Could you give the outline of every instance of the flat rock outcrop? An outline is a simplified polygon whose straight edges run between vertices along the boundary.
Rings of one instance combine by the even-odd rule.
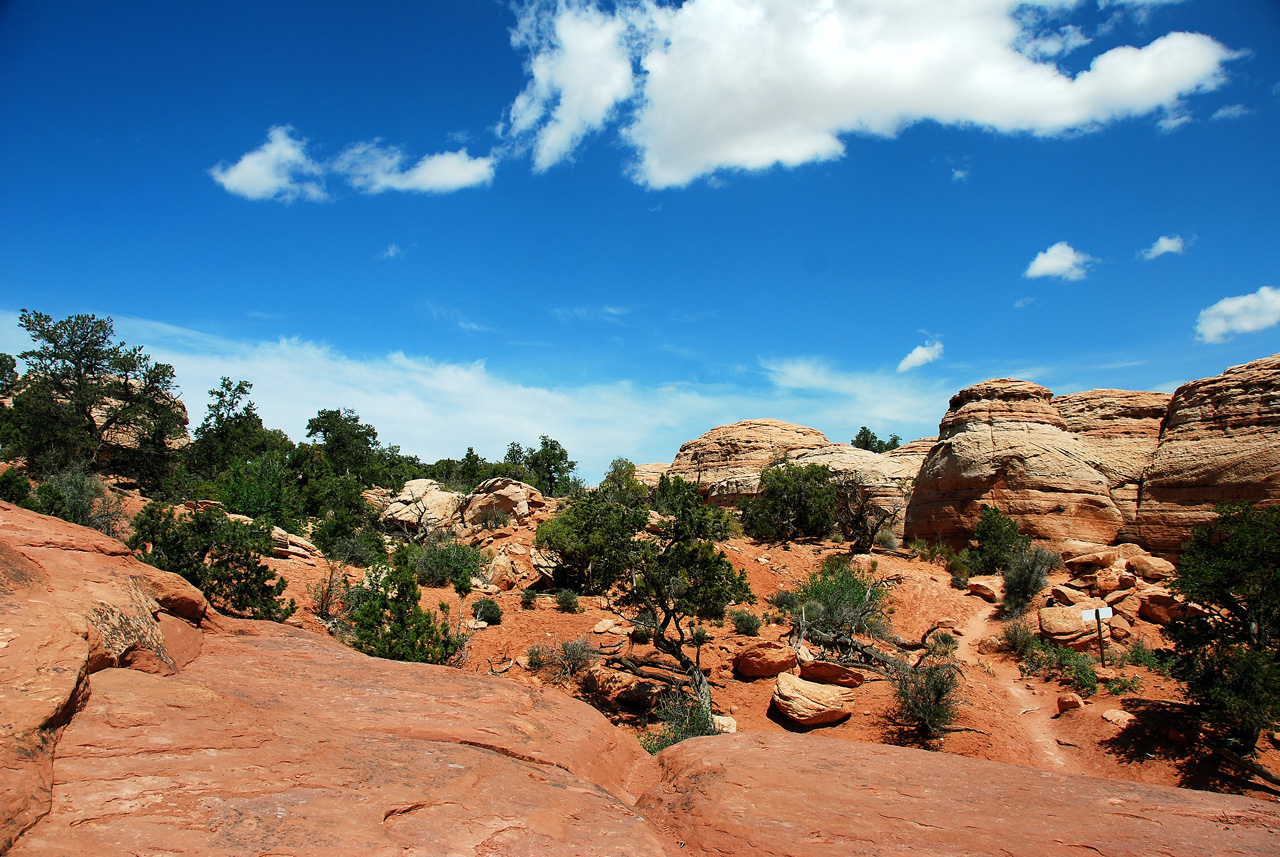
[[[1280,354],[1228,369],[1220,375],[1184,384],[1173,394],[1156,453],[1142,483],[1135,532],[1136,540],[1151,552],[1174,557],[1195,526],[1213,519],[1213,505],[1226,501],[1245,500],[1267,503],[1280,502]]]
[[[1280,815],[1272,802],[1129,782],[1068,775],[928,751],[846,742],[813,735],[736,734],[683,741],[656,757],[662,772],[660,782],[641,796],[636,808],[685,843],[684,854],[833,857],[861,854],[887,855],[958,854],[1076,855],[1102,852],[1111,857],[1146,857],[1150,855],[1271,855],[1280,832]]]
[[[1152,461],[1159,443],[1161,426],[1171,398],[1171,394],[1102,389],[1056,397],[1051,401],[1062,417],[1066,430],[1078,436],[1087,452],[1090,464],[1106,477],[1111,498],[1123,516],[1126,527],[1131,527],[1136,519],[1139,485],[1144,473]]]
[[[776,459],[792,452],[830,446],[828,439],[818,430],[774,419],[754,419],[718,427],[682,445],[675,459],[666,472],[698,485],[711,501],[724,505],[733,505],[740,498],[757,495],[760,471]]]
[[[1093,457],[1079,437],[1067,431],[1065,421],[1053,405],[1051,392],[1038,384],[1012,379],[995,379],[968,387],[954,395],[940,425],[939,438],[921,467],[906,517],[906,536],[961,545],[968,541],[984,505],[994,505],[1017,521],[1021,531],[1037,539],[1056,540],[1075,538],[1109,544],[1116,538],[1124,519],[1110,495],[1108,478],[1092,464]]]

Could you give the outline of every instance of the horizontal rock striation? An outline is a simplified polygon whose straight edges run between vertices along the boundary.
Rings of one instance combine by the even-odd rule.
[[[1280,355],[1230,368],[1220,375],[1184,384],[1173,394],[1155,455],[1142,481],[1135,531],[1136,540],[1153,553],[1174,556],[1196,525],[1212,520],[1214,505],[1226,501],[1244,500],[1265,503],[1280,502]]]
[[[701,436],[682,445],[675,459],[666,472],[698,485],[709,500],[721,505],[733,505],[738,499],[758,494],[760,471],[777,459],[793,452],[829,446],[829,441],[822,433],[814,429],[774,419],[758,419],[743,421],[712,429]]]
[[[906,517],[906,536],[961,545],[969,540],[984,505],[993,505],[1017,520],[1022,531],[1037,539],[1058,540],[1074,538],[1106,544],[1113,541],[1123,525],[1123,516],[1110,496],[1108,479],[1093,463],[1094,457],[1081,439],[1068,431],[1065,421],[1053,405],[1051,392],[1038,384],[1012,379],[997,379],[967,387],[954,396],[940,425],[939,438],[921,467]]]

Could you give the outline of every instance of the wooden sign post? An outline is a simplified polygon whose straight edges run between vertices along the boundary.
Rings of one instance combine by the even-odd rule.
[[[1102,622],[1103,618],[1110,619],[1113,615],[1113,610],[1110,606],[1101,608],[1091,609],[1082,611],[1082,621],[1088,623],[1091,619],[1095,620],[1097,625],[1098,641],[1100,656],[1101,666],[1106,667],[1105,650],[1103,639]]]

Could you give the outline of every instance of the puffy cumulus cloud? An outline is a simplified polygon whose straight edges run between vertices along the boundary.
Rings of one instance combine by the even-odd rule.
[[[1154,242],[1152,246],[1140,252],[1141,257],[1146,260],[1152,260],[1166,254],[1182,254],[1185,249],[1185,241],[1178,235],[1171,236],[1161,236]]]
[[[1181,116],[1185,96],[1219,86],[1232,51],[1206,35],[1172,31],[1141,47],[1119,46],[1093,57],[1089,67],[1073,76],[1062,71],[1052,59],[1089,43],[1079,26],[1050,21],[1072,11],[1073,0],[1014,3],[1009,0],[866,0],[841,4],[827,0],[689,0],[676,7],[643,0],[624,0],[608,13],[585,0],[527,4],[514,42],[530,52],[528,86],[512,106],[509,133],[535,136],[535,168],[542,169],[569,155],[579,139],[626,103],[623,136],[636,150],[635,178],[650,187],[680,186],[721,169],[757,170],[780,164],[788,167],[842,156],[841,134],[855,133],[891,137],[909,125],[924,121],[1046,136],[1091,129],[1124,117],[1147,115]]]
[[[624,41],[629,28],[627,8],[615,17],[583,4],[562,4],[553,11],[545,3],[527,6],[512,36],[513,46],[528,50],[532,56],[528,64],[529,82],[510,108],[508,132],[519,135],[536,128],[533,158],[536,171],[544,171],[569,156],[584,136],[604,125],[618,103],[630,97],[634,89],[630,52]]]
[[[1280,322],[1280,289],[1263,286],[1256,293],[1225,298],[1200,312],[1196,325],[1197,340],[1212,344],[1218,344],[1231,340],[1236,333],[1251,333],[1272,327]]]
[[[324,200],[326,196],[322,175],[325,167],[308,156],[306,149],[307,141],[294,136],[294,128],[287,126],[273,126],[269,131],[267,140],[262,146],[244,155],[231,166],[222,161],[208,171],[213,179],[230,193],[253,200],[272,199],[289,202],[299,197],[310,200]]]
[[[1096,260],[1092,257],[1073,248],[1069,243],[1062,241],[1037,254],[1022,275],[1027,278],[1037,278],[1051,276],[1074,281],[1083,279],[1087,272],[1087,266]]]
[[[374,194],[389,190],[435,193],[447,193],[467,187],[491,183],[494,173],[494,157],[470,157],[465,149],[425,156],[410,167],[405,166],[406,156],[399,147],[382,145],[379,141],[351,144],[333,161],[332,170],[345,176],[350,184],[359,191]]]
[[[943,344],[939,341],[933,341],[916,347],[900,361],[897,367],[897,372],[902,373],[937,360],[943,356]]]

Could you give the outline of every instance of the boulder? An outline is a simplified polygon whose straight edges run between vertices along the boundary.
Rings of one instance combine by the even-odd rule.
[[[1041,608],[1038,612],[1039,625],[1042,636],[1061,642],[1075,639],[1092,631],[1096,634],[1096,627],[1087,626],[1082,619],[1082,609],[1087,609],[1087,605],[1079,606],[1074,605],[1069,607],[1053,607]]]
[[[1078,693],[1071,692],[1060,695],[1057,700],[1057,711],[1059,715],[1067,711],[1082,708],[1084,705],[1084,700]]]
[[[735,673],[744,678],[769,678],[797,667],[797,657],[794,649],[784,643],[773,641],[761,641],[745,647],[737,652],[733,660],[733,668]]]
[[[999,577],[975,577],[968,580],[968,592],[977,596],[990,603],[997,603],[1003,599],[1003,580]]]
[[[853,692],[846,688],[808,681],[787,673],[780,673],[777,678],[772,698],[773,705],[787,718],[803,726],[816,726],[834,723],[845,719],[850,715],[855,699]]]
[[[833,662],[814,660],[808,660],[800,665],[800,676],[805,680],[821,684],[827,684],[850,688],[856,688],[866,681],[865,673]]]
[[[429,529],[451,525],[458,521],[458,509],[463,497],[460,493],[443,491],[435,480],[425,479],[407,481],[401,491],[389,500],[381,514],[382,520],[412,532],[424,528]]]
[[[1152,581],[1163,580],[1176,575],[1176,568],[1173,563],[1161,558],[1149,556],[1130,557],[1127,561],[1127,567],[1131,572],[1145,580]]]
[[[486,511],[495,510],[520,523],[547,506],[547,501],[538,490],[527,484],[507,477],[498,477],[484,481],[460,503],[462,521],[468,525],[474,525]]]
[[[669,686],[663,682],[644,678],[628,673],[610,669],[601,665],[593,665],[587,672],[588,680],[594,684],[596,694],[613,705],[640,711],[648,711],[655,705],[663,694],[669,690]]]
[[[1154,458],[1143,479],[1135,530],[1136,540],[1151,552],[1173,559],[1195,526],[1214,519],[1214,506],[1225,501],[1253,501],[1270,505],[1280,500],[1280,367],[1280,354],[1228,369],[1220,375],[1184,384],[1173,394]]]
[[[1089,600],[1089,595],[1077,589],[1063,585],[1055,585],[1051,587],[1051,594],[1054,600],[1058,605],[1065,606],[1070,606],[1085,601]]]
[[[487,572],[489,583],[494,586],[500,591],[508,591],[517,587],[520,582],[520,576],[516,567],[510,557],[504,554],[498,554],[490,563]]]
[[[1106,478],[1110,497],[1122,516],[1126,527],[1131,527],[1136,520],[1139,484],[1157,449],[1161,427],[1171,396],[1165,393],[1112,390],[1091,390],[1054,398],[1052,402],[1062,417],[1065,429],[1077,437],[1086,451],[1088,463]]]
[[[1150,586],[1138,591],[1138,597],[1141,603],[1137,614],[1140,618],[1158,625],[1167,625],[1186,616],[1186,605],[1183,600],[1162,587],[1156,586]]]
[[[1111,709],[1102,713],[1102,719],[1123,729],[1133,723],[1136,719],[1135,715],[1121,709]]]
[[[828,439],[818,430],[774,419],[754,419],[714,428],[699,437],[682,445],[675,459],[666,472],[697,485],[709,500],[720,505],[731,506],[740,499],[758,495],[760,471],[776,459],[791,452],[830,446]]]
[[[1120,531],[1124,520],[1110,494],[1108,478],[1091,463],[1095,457],[1078,436],[1068,431],[1049,390],[1032,382],[1001,378],[968,387],[953,396],[939,427],[939,438],[922,465],[907,512],[906,538],[945,542],[957,548],[968,543],[984,505],[994,505],[1017,522],[1020,530],[1036,539],[1054,541],[1077,538],[1109,545]]]
[[[727,715],[713,715],[713,720],[717,733],[722,734],[735,734],[738,730],[738,725],[736,719]]]

